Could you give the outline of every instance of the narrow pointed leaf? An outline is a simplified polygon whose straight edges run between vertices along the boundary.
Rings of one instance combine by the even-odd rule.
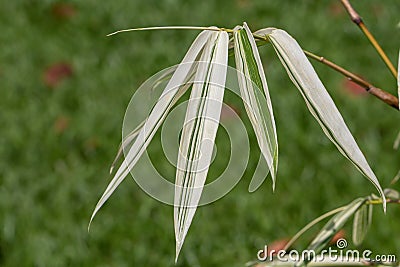
[[[320,253],[326,246],[330,241],[335,234],[341,229],[342,229],[344,225],[355,212],[365,203],[366,199],[364,198],[359,198],[348,204],[345,210],[338,213],[330,219],[313,240],[307,248],[308,251],[314,251],[316,255]],[[296,264],[296,266],[301,266],[312,260],[312,258],[308,258],[307,261],[301,261]]]
[[[234,46],[236,67],[238,71],[238,81],[240,90],[248,116],[255,132],[260,149],[263,156],[267,163],[272,179],[274,189],[275,185],[278,163],[278,146],[275,122],[273,112],[271,101],[265,75],[256,44],[251,32],[245,22],[243,27],[236,27],[234,30]],[[260,186],[260,181],[250,182],[255,186]],[[249,190],[254,191],[254,188],[249,188]],[[268,176],[266,172],[265,177]]]
[[[340,152],[352,162],[362,174],[370,180],[383,198],[383,207],[386,211],[386,201],[380,184],[354,139],[337,108],[315,71],[298,44],[289,34],[282,30],[274,30],[268,37],[272,44],[293,83],[296,85],[306,102],[307,106],[311,113],[316,119],[327,136],[336,146]]]
[[[118,186],[129,173],[130,169],[134,166],[147,147],[151,140],[172,106],[175,97],[178,93],[180,88],[186,84],[191,73],[192,68],[196,65],[195,62],[199,54],[203,49],[211,33],[210,31],[203,31],[197,37],[189,49],[182,61],[177,68],[164,90],[158,101],[153,108],[149,116],[140,131],[128,153],[97,204],[91,217],[90,223],[97,212]]]
[[[400,198],[400,192],[394,189],[390,188],[386,188],[384,191],[386,197],[393,200],[399,200]]]
[[[400,51],[399,49],[398,63],[397,78],[398,93],[398,97],[400,100]],[[400,108],[400,103],[399,105],[399,110]]]
[[[192,89],[188,105],[180,143],[177,167],[175,187],[174,208],[174,220],[176,243],[176,259],[177,259],[187,233],[199,202],[208,171],[211,160],[214,142],[218,127],[223,99],[225,82],[226,78],[228,45],[229,40],[226,31],[212,34],[208,43],[203,51],[199,67],[196,73],[195,82]]]
[[[372,220],[373,205],[369,205],[365,204],[354,214],[353,224],[352,237],[354,245],[358,246],[362,243],[365,238],[367,232],[370,227]]]
[[[118,150],[115,158],[111,165],[110,170],[110,174],[112,173],[115,166],[118,160],[122,157],[123,153],[124,150],[135,140],[143,126],[145,122],[146,121],[142,121],[131,133],[129,133],[127,137],[123,139]]]
[[[270,34],[275,30],[277,30],[275,29],[277,28],[270,27],[266,28],[260,29],[253,33],[255,36],[259,36],[265,38],[267,38],[269,34]]]
[[[126,136],[121,143],[114,160],[110,168],[110,174],[111,174],[117,162],[122,156],[123,154],[129,147],[137,137],[145,122],[144,119],[139,125]],[[162,88],[159,85],[166,81],[170,80],[173,74],[176,70],[178,66],[174,66],[169,68],[161,74],[158,78],[148,85],[148,89],[155,92],[158,88]],[[187,83],[187,84],[181,87],[178,92],[173,98],[172,105],[174,105],[187,90],[191,85],[191,83]]]

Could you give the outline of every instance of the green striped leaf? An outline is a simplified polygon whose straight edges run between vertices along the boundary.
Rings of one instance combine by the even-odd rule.
[[[370,227],[372,220],[373,205],[369,204],[363,204],[365,205],[361,206],[359,210],[355,213],[353,221],[352,237],[354,245],[358,246],[362,243]]]
[[[311,250],[315,252],[315,256],[319,253],[325,248],[332,238],[344,225],[349,219],[365,202],[367,198],[359,198],[348,204],[345,210],[338,213],[330,219],[313,240],[306,250]],[[308,262],[312,260],[310,257],[307,261],[301,261],[296,264],[296,266],[304,266]]]
[[[398,97],[400,100],[400,48],[399,50],[398,65],[397,75],[397,79],[398,93]],[[399,105],[399,110],[400,108],[400,103]]]
[[[349,130],[336,106],[310,63],[299,45],[289,34],[282,30],[274,30],[268,36],[269,39],[292,81],[299,90],[304,99],[309,110],[318,122],[326,135],[336,146],[341,153],[352,162],[363,175],[369,179],[376,188],[383,199],[383,207],[386,211],[386,200],[379,182]]]
[[[276,175],[278,166],[278,146],[276,128],[270,96],[265,75],[256,44],[252,34],[246,23],[242,26],[237,26],[234,30],[234,41],[235,61],[237,70],[238,80],[241,95],[248,116],[255,132],[260,149],[271,173],[273,189],[275,188]],[[249,189],[252,193],[263,182],[262,181],[251,181]]]
[[[212,33],[202,53],[187,108],[179,149],[176,174],[174,204],[174,220],[176,244],[176,261],[190,226],[200,199],[207,175],[212,156],[216,133],[218,128],[225,86],[227,68],[228,46],[229,38],[227,32]]]

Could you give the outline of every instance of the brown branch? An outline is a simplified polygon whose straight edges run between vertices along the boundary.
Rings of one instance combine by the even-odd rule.
[[[367,92],[376,97],[382,101],[398,110],[399,108],[399,102],[398,98],[391,94],[381,89],[376,87],[367,81],[353,73],[347,70],[340,66],[339,66],[323,57],[314,54],[310,52],[304,50],[304,52],[307,56],[324,64],[331,68],[347,77],[351,81],[363,87]]]
[[[351,19],[362,31],[374,47],[391,72],[394,76],[396,79],[397,75],[397,72],[394,66],[383,50],[382,48],[364,23],[361,17],[352,6],[349,1],[350,0],[341,0],[342,3],[344,7],[348,13]]]

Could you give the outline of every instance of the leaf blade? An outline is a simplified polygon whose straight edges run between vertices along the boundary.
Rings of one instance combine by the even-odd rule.
[[[206,63],[200,64],[198,69],[188,105],[179,150],[178,161],[176,175],[174,203],[174,223],[176,243],[176,261],[195,213],[207,175],[219,122],[222,104],[226,74],[228,46],[229,39],[227,32],[220,32],[213,35],[210,44],[204,49],[202,58]]]
[[[357,246],[361,244],[365,238],[369,228],[372,222],[372,219],[373,205],[369,204],[363,204],[365,205],[361,206],[359,210],[355,213],[353,221],[352,235],[353,243]]]
[[[400,48],[399,50],[398,63],[397,78],[398,93],[398,97],[400,100]],[[400,109],[400,103],[399,105],[399,111]]]
[[[238,73],[238,81],[240,90],[245,106],[246,112],[254,129],[261,152],[266,162],[271,173],[273,190],[275,188],[276,176],[278,164],[278,145],[275,122],[270,95],[264,71],[255,41],[251,32],[246,23],[241,27],[234,28],[234,38],[235,60]],[[253,191],[260,185],[262,181],[251,181],[249,190]]]
[[[384,210],[386,210],[386,202],[384,194],[379,182],[353,137],[346,125],[339,111],[310,63],[304,54],[301,48],[293,38],[283,30],[274,30],[268,37],[283,65],[292,81],[299,90],[305,101],[309,110],[318,122],[326,135],[336,146],[341,153],[353,163],[356,167],[376,188],[384,200],[383,205]]]
[[[316,255],[322,251],[326,246],[332,238],[345,224],[349,219],[365,202],[367,198],[358,198],[348,204],[344,210],[338,213],[331,218],[320,231],[307,248],[308,251],[314,251],[316,254],[309,254],[312,256]],[[296,266],[300,266],[305,264],[310,261],[312,261],[312,258],[308,258],[305,260],[303,259],[296,264]]]

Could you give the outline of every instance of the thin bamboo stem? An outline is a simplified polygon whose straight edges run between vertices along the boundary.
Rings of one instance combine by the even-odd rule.
[[[323,57],[314,54],[308,51],[303,52],[309,57],[322,63],[345,76],[350,80],[355,83],[363,87],[367,92],[376,97],[387,104],[399,110],[399,102],[398,98],[391,94],[373,85],[359,76],[330,61]]]
[[[396,69],[380,45],[372,34],[364,23],[361,17],[352,6],[349,0],[341,0],[342,3],[344,7],[348,13],[352,21],[359,27],[378,53],[379,55],[387,66],[395,78],[397,78],[397,73]]]

